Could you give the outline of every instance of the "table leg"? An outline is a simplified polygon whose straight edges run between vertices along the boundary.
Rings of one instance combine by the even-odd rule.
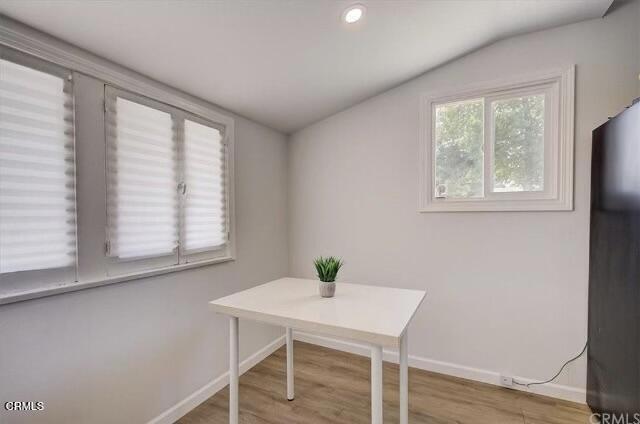
[[[383,358],[382,360],[383,351],[381,346],[372,346],[371,351],[371,420],[372,424],[383,424]]]
[[[400,375],[399,379],[400,395],[400,424],[408,424],[408,410],[409,412],[408,403],[409,405],[408,398],[408,335],[406,331],[400,340],[399,357],[399,369]]]
[[[287,398],[290,402],[294,400],[294,365],[293,360],[294,356],[293,349],[293,336],[291,328],[286,328],[286,365],[287,387]]]
[[[239,392],[238,388],[239,378],[239,335],[238,318],[230,316],[230,347],[229,351],[230,355],[229,368],[229,375],[230,379],[229,388],[229,424],[238,424],[239,420]]]

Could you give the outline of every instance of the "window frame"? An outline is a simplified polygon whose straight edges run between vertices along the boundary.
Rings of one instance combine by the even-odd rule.
[[[0,273],[0,285],[3,291],[32,290],[38,288],[45,284],[75,283],[78,279],[78,213],[77,190],[77,168],[75,102],[74,84],[72,71],[64,67],[9,48],[1,48],[0,53],[0,58],[34,70],[58,77],[62,79],[65,89],[69,91],[70,95],[73,120],[71,141],[73,145],[73,168],[74,202],[75,257],[73,265],[64,267],[46,268]]]
[[[185,175],[185,161],[184,150],[185,142],[184,121],[189,120],[219,130],[222,136],[222,142],[225,147],[225,185],[227,226],[228,230],[227,243],[221,246],[187,251],[182,249],[184,238],[184,214],[185,200],[184,196],[178,195],[177,208],[177,215],[178,245],[171,254],[144,257],[124,258],[119,258],[108,255],[108,242],[109,226],[108,211],[105,209],[105,250],[106,270],[109,277],[173,267],[194,263],[229,260],[234,259],[235,253],[233,239],[233,218],[230,207],[232,190],[232,184],[229,159],[229,145],[231,141],[225,123],[216,122],[193,113],[134,92],[117,87],[111,84],[104,84],[104,121],[105,170],[107,182],[109,177],[108,155],[109,139],[107,132],[107,119],[109,112],[106,107],[111,97],[114,101],[119,97],[169,114],[176,129],[176,167],[177,173],[176,177],[179,182],[184,183]],[[105,188],[105,201],[107,201],[109,193],[107,184]]]
[[[420,96],[419,172],[418,212],[502,211],[573,211],[574,100],[575,66],[562,68],[506,80],[492,81],[438,93],[426,93]],[[545,153],[544,190],[539,192],[493,192],[493,138],[493,102],[504,99],[545,93]],[[483,162],[483,178],[484,196],[480,198],[439,198],[435,196],[435,109],[438,105],[481,99],[484,105]]]

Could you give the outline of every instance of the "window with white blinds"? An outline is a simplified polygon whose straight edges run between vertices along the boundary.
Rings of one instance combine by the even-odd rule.
[[[156,259],[147,267],[164,266],[225,255],[228,238],[226,156],[224,140],[224,126],[211,123],[173,107],[111,87],[106,87],[107,171],[107,254],[118,262]],[[156,262],[159,257],[165,257],[164,262]]]
[[[116,96],[108,96],[106,129],[107,133],[107,179],[108,252],[110,256],[121,258],[147,257],[172,254],[178,246],[178,203],[176,187],[177,167],[176,133],[172,116],[168,113]]]
[[[73,110],[72,83],[67,73],[57,69],[49,73],[40,66],[27,66],[5,59],[4,52],[0,64],[0,274],[50,269],[70,269],[75,279],[76,249],[76,225]]]
[[[219,129],[201,124],[187,119],[184,123],[184,165],[185,187],[184,226],[183,239],[185,252],[192,252],[215,248],[224,245],[227,240],[226,215],[225,147],[223,141],[223,135]]]
[[[124,88],[113,87],[101,75],[118,75],[118,71],[95,74],[88,68],[69,69],[73,62],[56,60],[57,50],[48,52],[46,60],[0,43],[0,304],[166,273],[233,260],[235,256],[233,172],[234,119],[206,105],[155,84],[153,90],[142,80],[116,77],[114,81]]]

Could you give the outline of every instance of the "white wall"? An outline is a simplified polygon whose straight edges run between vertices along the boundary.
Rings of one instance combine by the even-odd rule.
[[[27,413],[7,412],[0,406],[0,423],[143,423],[153,419],[227,371],[228,358],[228,321],[207,308],[207,301],[286,275],[288,269],[286,176],[287,136],[235,115],[236,261],[150,278],[0,306],[0,398],[4,401],[44,401],[45,411]],[[79,155],[78,180],[81,192],[83,186],[99,183],[104,176],[104,141],[102,129],[102,82],[79,74],[74,80],[80,95],[77,100],[83,119],[96,120],[95,128],[78,133],[77,148]],[[241,326],[241,359],[264,347],[282,334],[281,329],[243,322]],[[104,213],[104,198],[83,199],[78,207],[85,221],[91,213]],[[101,196],[103,189],[89,196]],[[98,250],[103,239],[98,235]]]
[[[590,158],[591,130],[627,106],[636,94],[638,78],[638,1],[621,7],[605,19],[599,19],[504,40],[459,59],[294,134],[289,149],[290,275],[313,277],[312,260],[316,255],[341,255],[346,263],[341,280],[428,290],[427,299],[410,329],[410,355],[478,369],[487,375],[498,372],[534,379],[547,379],[585,344],[587,324]],[[576,109],[575,212],[461,213],[417,213],[418,110],[420,93],[568,65],[577,64]],[[558,383],[580,389],[585,387],[585,360],[570,366]],[[425,46],[438,40],[424,40]]]

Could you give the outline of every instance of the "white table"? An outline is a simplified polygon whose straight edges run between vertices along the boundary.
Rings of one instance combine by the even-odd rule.
[[[230,320],[230,399],[229,410],[230,424],[238,424],[239,335],[237,319],[244,318],[286,327],[287,377],[287,399],[294,400],[293,348],[292,329],[318,333],[363,342],[371,346],[371,419],[373,424],[383,424],[383,346],[398,347],[400,359],[400,424],[408,424],[408,341],[406,331],[409,323],[424,299],[426,293],[422,291],[344,283],[337,283],[335,298],[321,298],[318,291],[318,281],[293,278],[283,278],[209,302],[216,312],[228,315]]]

